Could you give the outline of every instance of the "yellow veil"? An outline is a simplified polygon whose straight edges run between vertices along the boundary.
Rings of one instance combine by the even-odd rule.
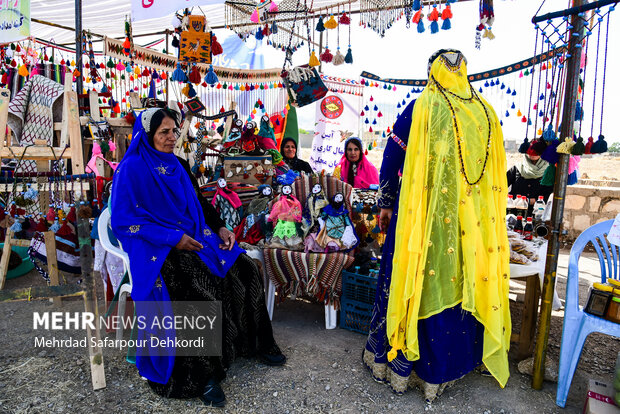
[[[503,388],[509,375],[507,355],[510,343],[511,325],[508,297],[509,277],[509,251],[505,222],[507,188],[506,163],[502,131],[495,111],[482,97],[478,96],[467,80],[466,63],[461,54],[443,53],[432,63],[427,86],[414,105],[412,121],[402,179],[387,318],[387,336],[392,347],[387,358],[392,361],[400,350],[411,362],[419,359],[417,323],[419,319],[427,318],[459,304],[484,326],[483,363]]]

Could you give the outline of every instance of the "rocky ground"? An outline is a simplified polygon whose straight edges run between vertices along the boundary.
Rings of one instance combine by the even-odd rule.
[[[125,361],[123,350],[105,349],[104,354],[107,388],[93,392],[86,349],[43,349],[34,347],[34,338],[39,333],[32,329],[32,311],[52,310],[54,305],[47,301],[0,303],[0,396],[0,412],[15,413],[183,412],[192,413],[222,412],[233,413],[364,413],[387,412],[414,413],[424,412],[451,413],[581,413],[585,398],[587,381],[590,377],[610,381],[620,340],[600,335],[593,335],[587,340],[569,396],[567,407],[563,410],[555,405],[555,383],[545,382],[542,391],[531,390],[530,377],[517,372],[517,363],[511,350],[511,377],[506,387],[502,390],[493,379],[472,372],[430,405],[426,404],[420,391],[412,390],[403,396],[396,396],[384,385],[374,382],[361,363],[361,354],[366,338],[362,335],[342,329],[324,330],[324,308],[316,303],[300,299],[287,301],[277,306],[274,312],[273,325],[276,338],[288,359],[286,366],[271,368],[252,360],[239,359],[229,370],[223,388],[229,400],[225,409],[207,409],[198,399],[184,400],[163,399],[153,393],[134,367]],[[549,348],[549,357],[557,363],[561,334],[563,311],[553,312]],[[583,258],[585,273],[582,280],[582,301],[589,283],[596,279],[596,260]],[[8,281],[5,289],[42,284],[39,276],[32,273],[18,279]],[[564,296],[567,255],[563,254],[560,265],[558,289],[560,297]],[[512,301],[511,306],[514,326],[518,330],[522,303]],[[67,300],[62,311],[79,311],[84,308],[80,300]],[[523,285],[513,281],[512,298],[523,291]]]

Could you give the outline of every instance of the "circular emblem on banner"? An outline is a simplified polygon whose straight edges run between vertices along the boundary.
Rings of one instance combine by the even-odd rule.
[[[321,111],[324,116],[329,119],[335,119],[341,116],[344,110],[344,105],[342,101],[339,97],[333,95],[325,98],[321,101]]]

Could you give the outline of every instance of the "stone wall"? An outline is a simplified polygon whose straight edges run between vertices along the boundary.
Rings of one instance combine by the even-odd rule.
[[[607,220],[615,218],[620,211],[620,188],[600,187],[585,185],[575,185],[567,187],[567,193],[564,212],[564,229],[568,231],[567,240],[575,240],[580,233],[592,225]]]

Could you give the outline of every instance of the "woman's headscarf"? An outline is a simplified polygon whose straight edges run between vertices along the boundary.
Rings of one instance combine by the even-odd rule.
[[[356,137],[351,137],[345,141],[345,152],[338,165],[341,169],[341,180],[350,184],[355,188],[368,188],[373,184],[379,184],[379,175],[377,169],[366,158],[363,151],[363,147],[360,139]],[[346,149],[349,143],[353,143],[360,148],[360,157],[357,163],[357,170],[355,174],[353,173],[352,164],[346,157],[347,154]]]
[[[114,182],[111,198],[111,224],[115,235],[122,244],[122,248],[129,256],[133,282],[131,296],[136,303],[138,315],[142,311],[152,316],[152,311],[141,309],[139,301],[170,302],[163,279],[160,287],[155,286],[163,264],[171,250],[186,233],[204,246],[197,254],[215,276],[224,277],[242,251],[237,245],[230,251],[218,248],[222,241],[218,235],[205,224],[203,212],[189,177],[174,154],[159,152],[148,143],[155,132],[151,127],[152,118],[160,109],[148,109],[139,116],[134,126],[131,144],[115,173]],[[156,382],[166,383],[170,375],[174,358],[170,354],[154,356],[150,352],[147,357],[139,358],[137,363],[142,375]],[[171,309],[163,306],[160,312],[170,315]],[[141,336],[149,333],[141,330]],[[167,337],[175,334],[167,332]]]
[[[298,158],[298,151],[299,149],[297,143],[293,138],[289,137],[285,137],[282,141],[280,147],[280,152],[282,155],[284,161],[289,167],[292,170],[300,172],[312,173],[313,171],[309,163],[305,161]],[[284,147],[288,142],[292,142],[295,146],[295,156],[291,158],[287,158],[284,154]]]
[[[533,140],[527,151],[523,156],[523,159],[515,165],[524,179],[532,179],[541,178],[549,164],[549,163],[541,158],[536,161],[531,160],[528,156],[541,156],[546,148],[546,144],[541,140]]]

